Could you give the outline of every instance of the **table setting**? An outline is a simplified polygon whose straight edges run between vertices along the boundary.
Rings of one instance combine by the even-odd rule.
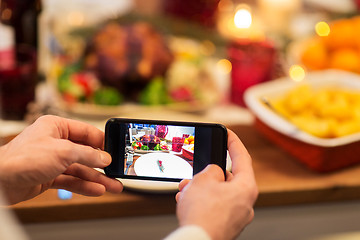
[[[91,0],[77,1],[70,7],[60,1],[43,1],[39,17],[36,86],[20,116],[16,118],[8,112],[3,112],[0,121],[0,133],[3,144],[7,142],[41,115],[52,114],[88,122],[103,130],[107,119],[113,117],[209,122],[218,122],[230,127],[241,126],[255,129],[278,150],[283,150],[306,171],[329,174],[356,166],[359,160],[354,152],[359,142],[358,100],[360,64],[360,41],[356,29],[360,28],[358,13],[359,2],[350,0],[334,3],[318,0],[273,0],[241,1],[225,0],[213,1],[198,15],[191,13],[190,3],[156,1],[151,9],[144,3],[129,0],[121,2],[107,0],[103,5]],[[135,174],[137,161],[140,167],[148,150],[137,146],[134,150],[133,158],[126,167],[129,173]],[[129,186],[135,182],[124,180],[129,189],[158,192],[174,191],[177,186],[166,187],[146,186]],[[193,151],[187,145],[181,149],[183,160],[191,158]],[[1,91],[6,91],[5,75],[0,68]],[[160,144],[161,151],[174,154],[169,144]],[[167,165],[165,161],[154,163],[158,170]],[[1,11],[11,9],[11,5],[1,4]],[[7,109],[14,109],[9,102],[2,100],[2,104],[8,104]],[[308,111],[300,112],[304,109],[317,109],[312,112]],[[303,154],[304,149],[310,150],[308,155]],[[152,132],[145,135],[156,135]],[[346,156],[347,161],[342,160]]]

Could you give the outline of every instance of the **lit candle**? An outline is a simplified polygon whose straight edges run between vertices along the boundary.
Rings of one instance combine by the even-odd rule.
[[[227,68],[230,73],[231,79],[230,86],[230,101],[241,106],[245,106],[243,95],[247,88],[253,85],[266,81],[270,79],[276,55],[275,49],[272,43],[266,40],[261,19],[256,15],[254,10],[248,5],[244,4],[240,4],[236,6],[229,4],[224,8],[224,4],[233,2],[226,0],[221,0],[219,7],[218,30],[223,36],[230,40],[227,50],[230,66]],[[228,64],[224,60],[221,64]]]
[[[255,16],[255,15],[249,5],[241,4],[236,7],[237,8],[231,7],[225,9],[221,9],[220,12],[218,22],[218,29],[220,33],[224,36],[229,39],[243,39],[260,40],[264,39],[264,33],[261,22]]]

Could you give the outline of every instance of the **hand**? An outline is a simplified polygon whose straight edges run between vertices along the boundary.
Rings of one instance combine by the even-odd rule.
[[[123,188],[122,184],[118,181],[107,177],[93,168],[103,168],[111,163],[111,156],[102,150],[104,141],[104,133],[95,127],[78,121],[52,116],[42,116],[35,123],[27,128],[10,142],[0,148],[0,186],[4,190],[10,204],[12,204],[35,197],[49,188],[62,188],[77,193],[90,196],[97,196],[101,195],[106,191],[117,193],[121,192]]]
[[[228,130],[229,135],[228,140],[228,147],[232,163],[232,173],[228,172],[225,181],[223,171],[216,165],[209,165],[201,172],[194,176],[191,181],[187,180],[182,181],[179,186],[180,192],[176,195],[177,203],[177,214],[180,226],[191,225],[197,225],[201,227],[209,234],[212,239],[233,239],[251,222],[254,216],[253,205],[256,200],[258,193],[251,162],[251,158],[236,134]]]

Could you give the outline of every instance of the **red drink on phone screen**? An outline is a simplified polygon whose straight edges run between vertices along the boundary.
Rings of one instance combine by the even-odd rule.
[[[184,139],[181,137],[173,137],[172,142],[172,151],[177,152],[181,152],[182,147],[184,142]]]
[[[158,125],[156,126],[155,135],[160,138],[165,138],[168,132],[168,127],[165,125]]]

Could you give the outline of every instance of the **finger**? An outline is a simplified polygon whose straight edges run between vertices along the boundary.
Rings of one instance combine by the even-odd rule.
[[[59,175],[54,181],[51,187],[52,188],[59,189],[63,189],[76,193],[87,196],[100,196],[104,194],[106,190],[105,186],[101,184],[87,181],[72,176],[66,175]]]
[[[229,152],[232,162],[232,172],[234,176],[240,174],[238,173],[245,174],[251,173],[253,172],[252,167],[252,160],[248,152],[245,147],[235,133],[230,130],[228,130],[228,146]]]
[[[104,141],[104,133],[96,127],[86,123],[80,121],[69,119],[62,118],[54,116],[44,116],[40,118],[39,117],[38,121],[49,121],[56,125],[59,133],[59,137],[63,139],[67,139],[77,143],[79,143],[97,148],[103,149]]]
[[[179,188],[178,186],[180,192],[181,191],[185,188],[184,187],[191,181],[189,179],[186,179],[182,180],[179,184]]]
[[[223,171],[220,167],[214,164],[209,164],[206,168],[199,173],[195,175],[193,180],[199,181],[200,179],[206,181],[214,181],[212,180],[219,181],[224,181],[225,179]]]
[[[245,184],[250,191],[251,188],[251,195],[248,195],[252,198],[252,202],[256,200],[258,194],[257,190],[255,177],[254,172],[252,166],[252,160],[249,154],[244,146],[236,134],[229,130],[228,133],[229,138],[228,139],[228,147],[231,159],[232,159],[232,171],[233,177],[229,181],[236,185]]]
[[[72,164],[64,173],[64,174],[73,176],[81,179],[86,181],[98,183],[103,185],[106,189],[106,191],[113,193],[118,193],[122,192],[123,188],[123,186],[121,182],[115,179],[113,179],[108,177],[96,170],[79,164]]]
[[[231,181],[232,177],[233,179],[233,174],[229,171],[226,171],[226,181]]]
[[[178,192],[175,197],[176,202],[178,202],[181,195],[181,192]]]
[[[65,140],[56,140],[56,149],[53,151],[56,151],[57,157],[61,163],[66,165],[66,168],[75,163],[79,163],[87,166],[93,168],[103,168],[107,166],[111,163],[111,155],[106,152],[96,149],[92,148],[92,147],[79,144],[75,144],[69,141]]]

